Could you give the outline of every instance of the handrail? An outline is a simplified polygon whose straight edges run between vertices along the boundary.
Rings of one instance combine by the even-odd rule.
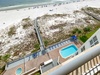
[[[86,50],[78,55],[79,56],[74,57],[66,62],[66,64],[57,69],[47,75],[64,75],[68,74],[73,71],[87,62],[100,54],[100,44],[98,44]]]

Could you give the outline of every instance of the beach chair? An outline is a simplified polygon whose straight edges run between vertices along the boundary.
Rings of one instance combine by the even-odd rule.
[[[32,57],[35,58],[37,57],[37,52],[33,54]]]
[[[43,55],[47,53],[46,52],[44,49],[42,52]]]

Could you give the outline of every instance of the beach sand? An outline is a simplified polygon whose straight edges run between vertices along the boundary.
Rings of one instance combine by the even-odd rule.
[[[85,1],[81,0],[80,2],[76,2],[68,3],[69,4],[65,3],[60,5],[58,4],[55,5],[55,4],[43,6],[35,7],[31,7],[19,9],[11,10],[4,11],[0,11],[0,29],[2,29],[11,25],[15,25],[19,23],[22,19],[30,17],[33,21],[35,18],[36,18],[46,14],[64,14],[64,13],[68,14],[73,13],[73,11],[81,9],[83,7],[87,7],[85,6],[92,7],[100,8],[100,1],[98,0],[83,0]]]

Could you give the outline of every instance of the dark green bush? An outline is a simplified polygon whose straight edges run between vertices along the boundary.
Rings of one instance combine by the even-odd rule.
[[[86,42],[87,38],[88,40],[87,36],[84,35],[80,37],[80,39],[82,42]]]

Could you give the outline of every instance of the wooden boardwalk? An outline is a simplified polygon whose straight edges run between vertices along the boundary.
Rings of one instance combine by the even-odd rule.
[[[66,59],[62,58],[59,53],[59,50],[62,49],[62,48],[67,46],[71,44],[75,44],[78,48],[82,45],[80,43],[76,44],[74,42],[70,42],[70,43],[64,45],[60,47],[50,51],[50,52],[45,54],[45,55],[40,56],[34,59],[30,60],[25,63],[19,65],[6,71],[4,74],[5,75],[16,75],[16,71],[18,68],[22,68],[22,73],[23,73],[35,67],[37,68],[35,69],[39,69],[41,63],[42,63],[50,59],[54,59],[59,57],[60,58],[59,62],[60,60],[60,63],[62,63],[66,61],[67,60],[68,60],[68,58]]]

